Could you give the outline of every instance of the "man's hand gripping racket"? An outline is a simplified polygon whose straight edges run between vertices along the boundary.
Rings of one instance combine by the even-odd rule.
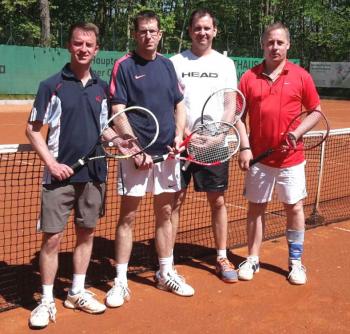
[[[124,159],[137,156],[141,154],[155,142],[159,133],[159,124],[154,114],[149,110],[145,108],[136,106],[132,106],[116,113],[109,119],[103,127],[98,140],[96,144],[87,155],[82,157],[74,164],[70,167],[75,171],[89,162],[96,159],[106,158]]]
[[[290,151],[305,151],[310,150],[319,146],[328,138],[330,127],[326,116],[319,110],[303,111],[292,119],[283,135],[279,145],[272,147],[258,155],[258,156],[251,160],[249,164],[251,166],[260,161],[261,161],[275,152],[279,152],[284,153]],[[311,130],[316,131],[317,135],[312,137],[308,136]]]
[[[219,165],[228,160],[238,151],[240,143],[240,138],[237,130],[231,123],[221,122],[211,122],[199,125],[180,145],[180,147],[184,147],[187,153],[187,156],[174,155],[174,152],[159,156],[153,156],[153,162],[155,163],[166,160],[170,158],[177,158],[184,161],[198,164],[204,166],[212,166]]]

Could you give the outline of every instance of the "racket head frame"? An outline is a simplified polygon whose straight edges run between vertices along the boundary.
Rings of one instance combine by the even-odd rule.
[[[204,166],[211,166],[218,165],[227,161],[235,154],[236,154],[239,149],[240,145],[240,136],[238,131],[236,127],[232,123],[220,121],[215,122],[208,122],[200,125],[188,136],[186,138],[181,144],[180,147],[184,146],[187,154],[187,158],[182,159],[186,160],[186,164],[193,163]],[[192,138],[197,134],[201,132],[209,127],[214,125],[217,129],[218,125],[227,128],[226,133],[233,132],[225,136],[225,143],[228,147],[228,142],[232,141],[236,142],[234,149],[229,151],[229,153],[224,159],[220,159],[214,162],[210,162],[200,161],[194,158],[194,156],[190,150],[190,146]],[[215,137],[217,134],[213,134],[209,137]],[[218,133],[220,135],[224,133]]]
[[[205,124],[205,112],[206,108],[211,100],[212,100],[214,96],[217,96],[226,92],[231,93],[237,93],[240,98],[242,102],[241,110],[239,114],[237,115],[235,111],[235,115],[232,120],[228,123],[236,124],[236,123],[243,115],[245,111],[246,105],[246,100],[242,92],[236,88],[231,88],[225,87],[227,88],[222,88],[211,93],[204,103],[202,108],[201,117],[201,124]],[[223,122],[229,122],[226,120],[220,120]]]
[[[107,121],[105,125],[101,131],[100,138],[103,138],[103,133],[109,128],[111,128],[110,124],[116,119],[123,116],[127,117],[127,113],[136,110],[140,110],[148,115],[153,122],[155,127],[153,136],[152,140],[148,142],[146,146],[141,148],[138,152],[127,154],[120,154],[118,149],[116,153],[111,153],[107,150],[104,149],[104,147],[111,147],[115,146],[112,140],[107,141],[101,140],[101,143],[106,157],[118,159],[125,159],[130,158],[139,154],[142,154],[145,150],[153,145],[156,141],[159,135],[159,124],[157,119],[155,115],[148,109],[144,107],[136,106],[130,106],[113,114]],[[112,129],[116,134],[117,137],[119,137],[118,135],[112,127]]]
[[[317,109],[312,109],[314,110],[304,111],[300,113],[291,120],[288,126],[281,143],[281,147],[283,141],[288,142],[288,147],[284,150],[297,151],[307,151],[315,148],[319,146],[328,138],[330,131],[330,125],[324,113]],[[313,112],[317,112],[319,116],[319,120],[313,127],[309,129],[298,138],[297,143],[297,147],[292,147],[288,134],[293,131],[293,124],[299,120],[301,120],[300,124],[302,124],[303,120],[313,113]],[[321,139],[313,144],[308,146],[304,144],[303,138],[306,138],[311,136],[316,133],[319,133]],[[312,130],[316,127],[316,129],[320,123],[321,124],[321,129]],[[302,117],[305,116],[305,118]]]
[[[328,121],[324,113],[317,109],[313,109],[315,110],[304,111],[293,117],[289,124],[279,145],[275,147],[270,148],[260,154],[250,161],[249,165],[251,166],[269,156],[273,153],[277,151],[284,151],[282,152],[291,151],[307,151],[315,148],[321,145],[325,142],[329,135],[330,131],[330,126]],[[298,120],[301,120],[303,115],[305,118],[313,112],[317,112],[320,116],[320,120],[310,129],[300,136],[297,141],[297,146],[293,147],[288,138],[288,134],[298,127],[293,128],[293,124]],[[309,146],[304,146],[303,138],[312,137],[315,134],[319,134],[320,140],[313,144]],[[312,130],[322,121],[322,129],[318,130]],[[299,125],[303,122],[301,121]]]

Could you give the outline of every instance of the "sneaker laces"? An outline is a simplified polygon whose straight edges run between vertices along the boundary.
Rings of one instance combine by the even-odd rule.
[[[53,303],[42,301],[41,302],[32,312],[31,315],[34,316],[40,313],[45,311],[49,313],[49,318],[53,323],[56,320],[55,315],[56,314],[55,305],[50,305],[53,304]]]
[[[224,272],[233,270],[235,269],[233,264],[227,259],[229,258],[220,258],[217,260],[221,267]]]
[[[119,293],[118,289],[120,289],[122,296],[127,299],[129,297],[131,292],[127,285],[122,283],[121,281],[115,281],[115,283],[111,289],[107,292],[107,296],[108,296]]]
[[[291,268],[290,272],[288,276],[288,278],[297,273],[301,271],[304,271],[302,272],[306,273],[306,268],[305,266],[300,263],[302,262],[296,262],[292,264],[291,263]]]

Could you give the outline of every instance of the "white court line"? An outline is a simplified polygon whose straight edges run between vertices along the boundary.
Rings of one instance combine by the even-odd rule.
[[[350,232],[350,229],[342,228],[338,227],[334,227],[334,229],[341,230],[341,231]]]
[[[35,164],[33,163],[20,160],[14,160],[10,159],[3,157],[5,158],[1,158],[2,161],[12,161],[16,164],[14,165],[19,165],[32,166]]]

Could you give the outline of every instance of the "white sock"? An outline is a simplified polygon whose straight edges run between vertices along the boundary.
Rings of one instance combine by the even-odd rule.
[[[174,249],[172,249],[171,252],[172,266],[175,267],[174,260],[174,256],[173,252],[174,254]]]
[[[42,299],[48,300],[49,302],[54,301],[53,294],[53,285],[42,285]]]
[[[169,256],[171,257],[162,258],[158,258],[159,262],[159,267],[160,273],[163,277],[170,272],[172,272],[173,268],[172,270],[173,260],[173,256]]]
[[[217,249],[217,257],[220,258],[227,258],[227,250],[225,249]]]
[[[73,274],[73,278],[71,290],[72,294],[76,294],[84,290],[85,286],[85,281],[86,275],[84,274]]]
[[[115,269],[116,267],[116,278],[120,281],[126,283],[127,281],[127,275],[128,267],[128,263],[123,263],[121,264],[116,264]]]
[[[250,254],[247,258],[248,261],[251,262],[255,263],[259,263],[259,256],[251,255]]]

